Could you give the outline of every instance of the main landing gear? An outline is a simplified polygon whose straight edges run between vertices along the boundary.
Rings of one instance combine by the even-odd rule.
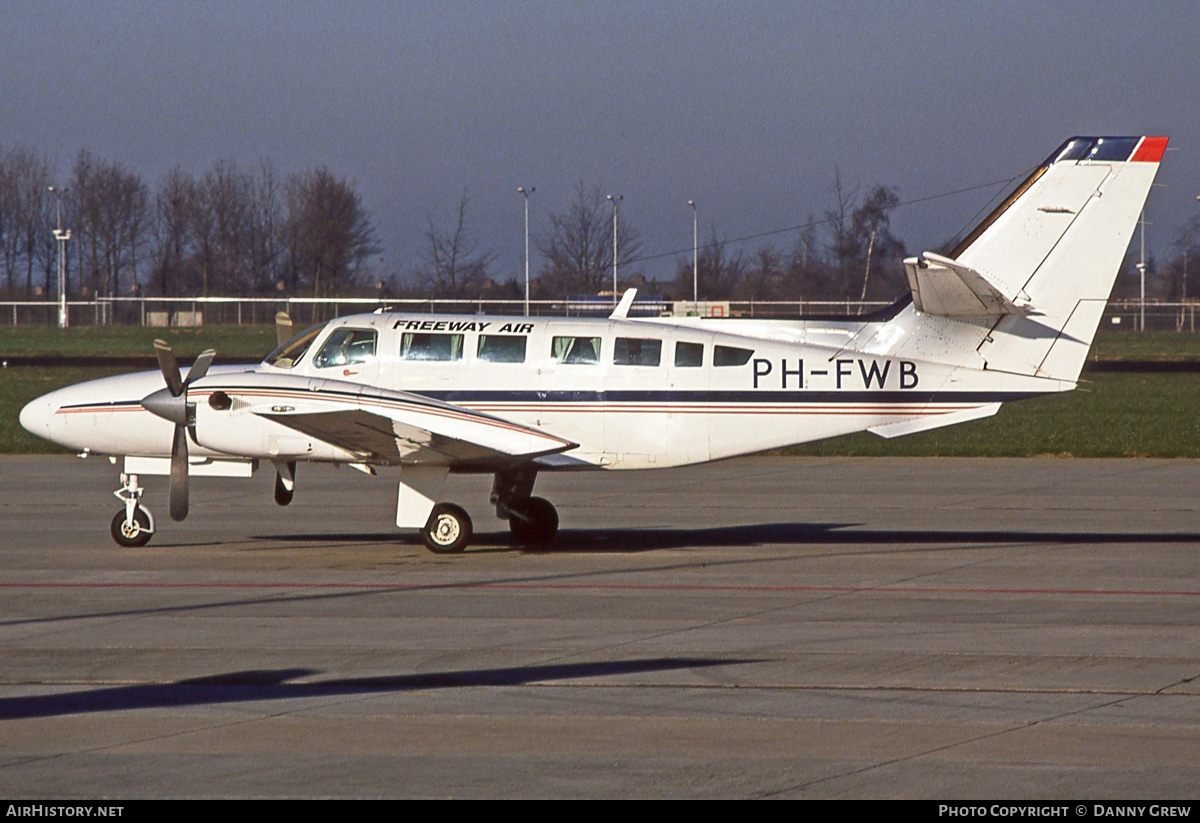
[[[420,531],[423,543],[432,552],[439,554],[460,553],[465,549],[473,533],[473,526],[470,518],[466,511],[457,505],[448,503],[441,503],[434,506],[427,523]]]
[[[535,548],[545,546],[553,539],[558,529],[559,519],[555,508],[547,499],[531,496],[537,469],[528,466],[496,474],[490,501],[496,506],[497,517],[508,520],[511,532],[517,540],[526,545]]]
[[[549,543],[557,532],[559,521],[556,509],[549,501],[539,497],[531,497],[510,511],[508,519],[511,532],[519,541],[530,546],[540,547]]]
[[[140,547],[147,544],[155,531],[154,518],[148,510],[139,505],[144,490],[139,484],[138,475],[122,473],[121,478],[122,487],[113,494],[124,503],[124,508],[116,513],[111,522],[110,532],[115,542],[122,547]]]
[[[419,531],[423,544],[432,552],[439,554],[459,553],[465,550],[473,534],[473,525],[470,517],[462,507],[448,502],[432,503],[440,494],[445,472],[422,471],[405,468],[401,473],[402,480],[397,525],[412,525],[411,514],[429,512],[427,519]],[[532,465],[497,473],[490,498],[498,518],[508,521],[511,532],[519,542],[530,548],[540,548],[551,542],[557,532],[559,520],[555,507],[547,500],[531,495],[536,473]],[[419,508],[423,499],[425,508]]]

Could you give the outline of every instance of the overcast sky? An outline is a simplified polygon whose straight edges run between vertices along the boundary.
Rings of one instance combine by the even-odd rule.
[[[665,2],[261,2],[0,2],[0,148],[26,144],[46,152],[64,180],[80,147],[129,166],[153,185],[175,164],[199,175],[224,157],[248,170],[267,157],[284,173],[323,164],[355,182],[375,220],[387,269],[406,273],[420,255],[427,216],[447,225],[464,190],[470,197],[468,230],[496,255],[501,278],[523,271],[521,185],[537,187],[530,204],[534,234],[547,230],[547,213],[565,208],[578,182],[623,196],[622,213],[640,230],[645,255],[691,249],[691,199],[697,200],[703,233],[735,238],[794,226],[830,207],[835,168],[849,186],[892,185],[908,201],[1015,176],[1044,159],[1063,139],[1076,134],[1157,134],[1172,139],[1147,210],[1149,246],[1165,254],[1180,228],[1200,207],[1200,3],[1190,2]],[[957,234],[996,191],[988,189],[898,209],[893,225],[913,253]],[[670,277],[674,257],[641,263],[648,276]],[[784,249],[795,243],[795,232],[769,238]]]

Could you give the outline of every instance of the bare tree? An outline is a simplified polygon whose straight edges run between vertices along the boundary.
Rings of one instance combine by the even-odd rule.
[[[43,222],[50,174],[48,163],[31,148],[17,147],[0,154],[0,263],[3,267],[6,288],[10,295],[16,294],[18,278],[23,274],[25,295],[29,295],[33,288],[33,274],[39,255],[39,233],[48,229]]]
[[[828,264],[822,252],[823,246],[817,235],[818,222],[813,215],[809,214],[807,223],[797,240],[787,261],[785,271],[780,284],[780,296],[786,299],[814,299],[827,298],[836,292],[836,272]]]
[[[877,184],[854,211],[851,221],[851,235],[863,262],[863,282],[859,300],[867,300],[873,261],[880,273],[877,278],[889,298],[901,284],[896,258],[903,258],[904,244],[890,233],[890,212],[899,202],[898,192],[893,188]]]
[[[696,272],[700,300],[726,300],[732,297],[749,270],[740,253],[731,254],[724,239],[719,238],[714,227],[709,242],[699,249]],[[693,270],[692,261],[680,259],[677,264],[675,284],[680,293],[691,293]]]
[[[31,149],[19,149],[10,156],[11,168],[18,192],[19,207],[16,216],[16,228],[19,234],[21,255],[24,259],[25,275],[25,295],[31,295],[33,290],[33,274],[38,255],[40,234],[48,233],[47,225],[44,221],[49,197],[47,189],[50,181],[50,171],[48,162]]]
[[[743,277],[739,294],[742,298],[757,301],[773,299],[784,274],[783,258],[779,251],[772,246],[767,246],[757,250],[753,256],[753,260]]]
[[[250,263],[250,278],[252,291],[258,295],[272,288],[282,252],[282,229],[283,221],[282,186],[270,160],[261,162],[258,175],[254,181],[252,212],[249,225]]]
[[[72,181],[72,199],[76,205],[80,236],[77,246],[81,258],[85,263],[92,290],[98,294],[111,295],[119,292],[122,275],[127,273],[132,282],[136,281],[140,250],[144,244],[148,221],[148,190],[137,174],[127,170],[119,163],[94,159],[87,150],[82,150],[77,158]]]
[[[254,185],[252,178],[241,173],[232,160],[221,160],[205,176],[201,184],[204,205],[208,211],[208,224],[211,234],[208,240],[213,270],[212,275],[218,293],[227,295],[238,294],[244,285],[243,278],[250,267],[251,250],[250,243]]]
[[[159,293],[164,296],[180,294],[189,288],[189,272],[194,250],[194,239],[191,231],[196,182],[191,175],[176,167],[169,172],[160,185],[156,195],[153,228],[153,264],[151,279]]]
[[[427,217],[428,226],[425,234],[427,245],[423,262],[417,273],[418,283],[434,297],[457,298],[477,297],[490,283],[492,266],[496,255],[490,250],[479,250],[466,231],[466,213],[469,199],[465,190],[458,203],[456,221],[451,232],[439,229],[431,216]]]
[[[837,271],[839,280],[839,288],[844,294],[848,289],[849,277],[858,248],[856,239],[851,229],[851,213],[858,194],[858,188],[846,192],[840,173],[840,169],[836,167],[832,189],[835,199],[834,205],[824,213],[829,236],[828,251],[832,262]]]
[[[293,289],[310,288],[313,297],[328,296],[352,285],[360,267],[368,257],[378,251],[370,215],[363,207],[358,193],[352,185],[322,166],[288,178],[285,186],[287,266]]]
[[[598,187],[588,190],[580,180],[573,200],[564,212],[550,214],[551,228],[550,233],[538,241],[538,246],[546,259],[541,275],[543,290],[555,295],[596,294],[610,284],[613,261],[612,208]],[[640,238],[626,217],[618,219],[618,263],[636,257],[640,248]]]

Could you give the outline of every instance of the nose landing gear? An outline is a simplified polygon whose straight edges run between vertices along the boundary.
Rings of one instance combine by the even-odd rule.
[[[139,484],[138,475],[122,473],[121,478],[122,487],[113,494],[124,503],[124,508],[116,513],[111,522],[110,533],[116,543],[123,547],[140,547],[147,544],[155,531],[154,519],[150,511],[138,505],[144,490]]]

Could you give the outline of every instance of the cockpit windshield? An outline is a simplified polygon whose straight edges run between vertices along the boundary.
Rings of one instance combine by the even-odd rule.
[[[325,328],[325,324],[320,324],[309,328],[291,338],[268,355],[264,362],[269,365],[279,368],[290,369],[302,358],[320,332]]]

